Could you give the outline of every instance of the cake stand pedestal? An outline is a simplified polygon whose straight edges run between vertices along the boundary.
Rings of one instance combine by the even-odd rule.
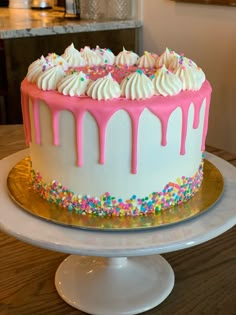
[[[154,307],[161,303],[170,293],[174,285],[174,273],[171,267],[165,259],[159,255],[155,255],[139,257],[135,257],[101,258],[71,255],[63,261],[57,270],[55,280],[55,284],[58,292],[62,299],[72,306],[90,314],[103,315],[111,315],[138,314]]]
[[[113,232],[99,231],[92,231],[62,226],[37,218],[22,210],[9,198],[6,183],[8,173],[15,164],[28,155],[28,150],[23,150],[0,161],[0,171],[2,175],[0,179],[0,228],[7,233],[21,240],[36,246],[66,253],[72,254],[62,262],[56,272],[55,283],[59,295],[69,304],[85,312],[96,315],[125,315],[138,314],[148,310],[160,304],[170,293],[174,285],[174,272],[169,264],[160,254],[187,248],[207,241],[225,232],[236,224],[235,198],[236,186],[236,168],[223,160],[209,153],[205,157],[220,170],[224,178],[225,188],[223,196],[211,209],[193,219],[180,223],[164,227],[149,230]]]

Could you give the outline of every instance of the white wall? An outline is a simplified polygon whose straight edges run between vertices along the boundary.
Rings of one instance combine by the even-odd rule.
[[[219,147],[231,152],[236,153],[236,7],[194,4],[190,3],[178,3],[168,0],[143,0],[143,13],[144,31],[143,36],[144,40],[143,44],[144,50],[160,53],[162,53],[167,46],[179,53],[183,52],[188,57],[194,60],[204,71],[213,88],[207,144]]]

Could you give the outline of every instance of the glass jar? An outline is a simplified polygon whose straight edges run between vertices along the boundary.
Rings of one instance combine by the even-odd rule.
[[[79,18],[80,13],[79,0],[65,0],[65,17],[75,17]]]

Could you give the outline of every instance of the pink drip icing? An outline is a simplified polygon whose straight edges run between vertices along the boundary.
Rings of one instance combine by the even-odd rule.
[[[188,119],[188,115],[190,104],[194,101],[194,115],[193,128],[199,127],[199,115],[203,100],[206,98],[206,105],[202,141],[202,150],[204,150],[208,126],[208,119],[210,102],[211,88],[210,84],[206,80],[199,91],[185,91],[173,97],[153,97],[149,99],[140,101],[133,101],[121,98],[110,102],[102,101],[99,102],[87,97],[66,97],[61,95],[57,92],[53,91],[44,92],[39,90],[35,85],[31,84],[25,79],[22,83],[21,87],[22,93],[22,108],[25,126],[26,140],[29,143],[31,139],[30,119],[29,114],[28,96],[44,101],[50,109],[52,116],[52,124],[54,139],[54,145],[59,145],[59,125],[58,116],[61,110],[67,110],[72,112],[75,118],[76,128],[76,138],[77,166],[83,166],[82,137],[83,114],[87,111],[95,118],[99,131],[99,163],[105,163],[106,131],[107,125],[112,115],[119,110],[123,109],[129,114],[132,126],[132,151],[131,172],[135,174],[137,171],[138,152],[137,148],[138,144],[138,132],[139,118],[145,107],[160,119],[162,128],[161,145],[167,145],[167,133],[169,117],[176,108],[180,107],[182,111],[182,126],[180,150],[180,154],[185,154],[185,145],[187,133]],[[37,108],[34,113],[34,119],[39,122],[35,127],[38,138],[37,142],[40,138],[40,119],[38,115]]]
[[[89,111],[95,119],[98,127],[99,133],[99,162],[100,164],[104,164],[105,162],[105,143],[106,131],[107,125],[111,117],[117,110],[117,108],[112,108],[107,107],[107,105],[105,101],[103,101],[103,105],[101,100],[101,102],[102,106],[104,110],[102,111],[95,111],[90,109]]]
[[[59,138],[59,112],[58,110],[54,110],[51,108],[50,107],[51,111],[53,132],[53,143],[55,146],[59,146],[60,143]]]
[[[161,138],[161,144],[162,146],[166,146],[167,144],[167,133],[168,121],[171,114],[173,110],[174,109],[167,106],[163,107],[159,107],[157,106],[158,107],[153,107],[151,110],[152,113],[160,119],[161,125],[161,129],[162,133]]]
[[[204,121],[203,130],[202,143],[201,150],[204,151],[205,149],[206,135],[207,137],[208,123],[209,114],[210,104],[210,95],[209,92],[207,96],[206,94],[206,103],[205,112]]]
[[[132,129],[132,150],[131,154],[132,158],[131,163],[131,172],[132,174],[136,174],[137,173],[138,153],[137,155],[138,149],[138,131],[139,119],[143,110],[143,108],[137,109],[139,108],[128,108],[127,111],[129,114],[131,119]]]
[[[197,129],[199,125],[200,111],[202,102],[200,103],[201,102],[197,103],[196,102],[192,105],[194,105],[194,116],[193,125],[193,129]]]

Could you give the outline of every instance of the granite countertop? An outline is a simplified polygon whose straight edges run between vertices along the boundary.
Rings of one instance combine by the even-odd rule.
[[[63,10],[43,10],[21,9],[17,9],[1,8],[0,13],[0,39],[5,39],[25,37],[39,36],[60,34],[71,33],[86,32],[108,30],[119,29],[136,28],[142,26],[142,22],[138,20],[106,21],[100,21],[84,20],[65,18]]]

